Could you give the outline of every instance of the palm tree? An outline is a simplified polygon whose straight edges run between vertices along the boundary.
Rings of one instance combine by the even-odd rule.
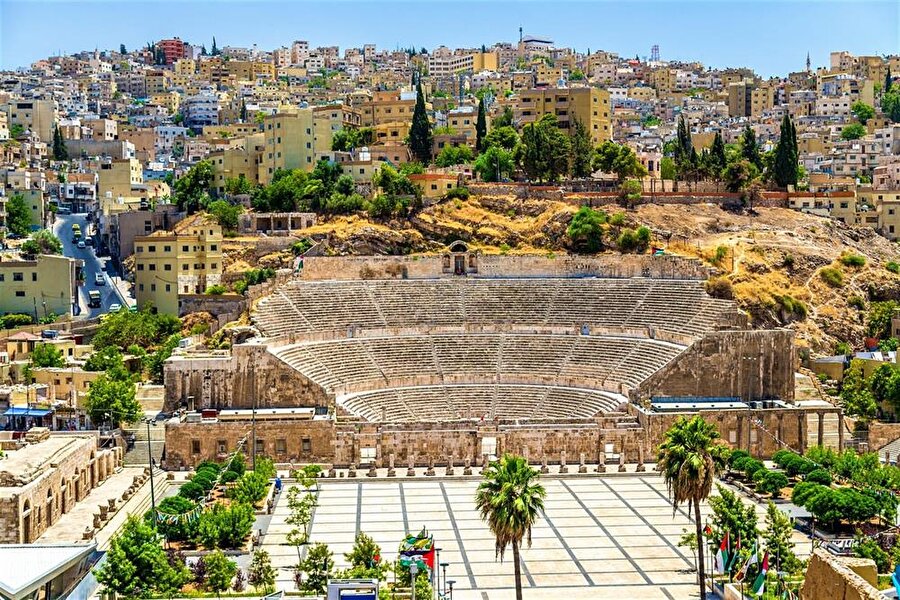
[[[487,522],[496,539],[495,548],[496,554],[502,562],[508,544],[512,546],[517,600],[522,600],[520,548],[523,537],[527,537],[527,545],[531,547],[531,530],[544,506],[545,488],[537,482],[539,472],[529,466],[523,457],[505,453],[500,459],[491,463],[483,472],[483,479],[476,492],[475,502],[483,520]]]
[[[657,467],[665,481],[672,500],[674,514],[680,504],[687,503],[689,508],[693,505],[697,540],[698,540],[697,563],[701,600],[705,599],[704,547],[700,508],[700,502],[709,496],[716,474],[723,468],[728,450],[719,440],[719,433],[715,426],[707,422],[699,415],[689,419],[681,416],[665,434],[665,439],[658,449]]]

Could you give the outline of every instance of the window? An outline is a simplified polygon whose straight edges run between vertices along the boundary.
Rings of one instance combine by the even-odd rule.
[[[139,263],[138,265],[137,263],[137,270],[139,271],[143,271],[144,269],[144,265],[143,263]]]
[[[155,292],[156,290],[156,285],[157,284],[153,283],[151,285],[151,292]]]
[[[148,252],[154,252],[156,251],[156,247],[155,245],[151,245],[149,246],[148,247]]]
[[[311,451],[311,442],[310,438],[303,438],[301,441],[301,449],[303,453],[310,453]]]
[[[282,438],[276,439],[275,446],[275,450],[276,454],[282,455],[286,453],[286,439]]]
[[[171,271],[171,269],[172,265],[167,263],[163,265],[165,271]]]
[[[144,284],[142,283],[140,284],[139,285],[139,291],[143,292],[144,290]]]
[[[20,282],[24,281],[24,277],[22,272],[14,272],[13,275],[13,281],[16,282]]]
[[[216,244],[212,244],[210,247],[210,251],[217,251],[217,246]]]
[[[184,252],[188,252],[189,250],[189,246],[185,245],[182,246],[182,251]]]
[[[193,439],[191,442],[191,451],[193,455],[197,455],[200,454],[201,450],[201,443],[199,439]]]
[[[736,430],[732,429],[731,428],[728,435],[730,444],[736,444],[737,442],[737,434]]]
[[[15,292],[16,297],[24,297],[25,295],[25,291],[21,290],[19,290]]]
[[[495,437],[482,437],[481,452],[482,455],[495,456],[497,451],[497,441]]]
[[[217,449],[217,454],[221,455],[226,454],[227,454],[227,444],[225,440],[218,440],[216,445]]]
[[[375,447],[360,447],[360,457],[362,463],[370,463],[375,461],[377,451]]]
[[[32,277],[32,282],[36,282],[38,278],[38,274],[35,272],[33,272],[31,273]]]
[[[171,291],[170,286],[170,284],[166,284],[166,292],[170,292]]]
[[[265,443],[263,439],[258,439],[258,437],[255,441],[256,451],[257,454],[263,454],[264,452],[265,447]]]
[[[165,246],[164,247],[164,251],[167,252],[171,252],[171,246],[167,245]]]

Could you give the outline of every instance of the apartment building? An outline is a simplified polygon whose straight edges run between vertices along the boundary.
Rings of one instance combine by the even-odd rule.
[[[225,184],[228,179],[243,177],[252,184],[258,184],[261,178],[265,181],[269,175],[263,176],[261,170],[269,168],[263,166],[262,156],[266,149],[265,133],[256,133],[242,137],[242,143],[236,147],[210,153],[208,158],[213,166],[214,173],[211,186],[213,191],[217,196],[222,197],[225,193]]]
[[[36,133],[44,143],[52,141],[52,135],[57,116],[57,112],[55,102],[51,100],[25,99],[12,99],[6,105],[5,110],[8,126],[19,125]]]
[[[198,132],[202,130],[203,126],[219,124],[220,99],[217,93],[210,90],[203,90],[198,94],[185,98],[181,105],[184,118],[184,125]]]
[[[361,112],[342,104],[331,104],[333,105],[317,106],[312,108],[314,129],[314,148],[316,152],[330,152],[334,134],[342,129],[352,129],[360,127],[362,120]]]
[[[607,91],[595,88],[545,88],[523,91],[517,98],[514,111],[514,120],[522,125],[538,121],[546,114],[553,114],[557,117],[560,128],[565,130],[571,134],[574,130],[574,120],[580,121],[588,128],[594,145],[610,139],[612,134],[610,97]]]
[[[268,116],[263,121],[263,138],[264,146],[260,161],[259,179],[261,184],[266,185],[270,182],[275,171],[279,169],[300,169],[311,171],[314,167],[315,159],[313,113],[310,108],[282,112]]]
[[[183,221],[176,226],[173,232],[160,231],[146,236],[138,236],[134,238],[135,258],[135,287],[138,306],[143,307],[148,306],[161,313],[178,315],[178,294],[202,294],[210,286],[219,284],[223,270],[222,231],[221,227],[199,216],[189,222]]]
[[[98,173],[98,190],[100,198],[131,198],[135,188],[143,183],[143,171],[139,160],[131,159],[112,160],[101,163]]]
[[[129,210],[112,215],[110,230],[110,239],[109,248],[111,256],[120,263],[134,254],[134,242],[137,237],[149,235],[158,231],[168,231],[185,218],[186,213],[178,212],[177,206],[173,204],[157,204],[153,210]]]
[[[77,296],[76,279],[77,270],[81,265],[81,261],[68,257],[53,255],[41,255],[31,258],[14,255],[0,255],[0,288],[4,289],[0,297],[0,313],[20,313],[32,315],[36,320],[51,314],[62,315],[72,315]]]
[[[179,60],[189,57],[189,45],[176,37],[171,39],[164,39],[156,42],[156,46],[162,53],[164,57],[164,61],[166,65],[170,65]]]

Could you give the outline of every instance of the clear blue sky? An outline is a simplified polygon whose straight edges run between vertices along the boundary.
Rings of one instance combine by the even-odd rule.
[[[526,32],[552,37],[558,45],[614,51],[624,56],[648,55],[652,44],[659,44],[662,59],[699,60],[710,67],[750,66],[763,76],[780,75],[803,68],[808,51],[814,67],[827,64],[830,50],[847,50],[855,54],[900,53],[900,0],[882,0],[642,1],[442,1],[438,0],[353,2],[344,0],[280,2],[247,0],[118,1],[0,0],[0,69],[18,68],[49,55],[98,48],[138,47],[159,38],[178,36],[189,42],[210,44],[214,34],[219,45],[257,46],[269,50],[297,39],[308,40],[311,45],[338,45],[342,48],[372,43],[389,48],[413,46],[473,46],[517,39],[520,24]]]

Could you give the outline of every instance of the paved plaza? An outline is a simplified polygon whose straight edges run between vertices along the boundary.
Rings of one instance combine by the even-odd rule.
[[[533,530],[533,545],[522,552],[525,598],[642,598],[677,599],[697,596],[691,551],[675,546],[684,529],[693,530],[693,523],[681,509],[674,516],[662,479],[653,473],[598,477],[543,477],[542,482],[547,489],[546,512]],[[510,549],[504,563],[495,560],[493,536],[475,510],[473,501],[478,479],[417,479],[323,481],[319,505],[315,511],[311,541],[328,543],[339,569],[347,566],[342,555],[350,550],[357,531],[368,533],[381,545],[383,558],[393,560],[403,532],[417,532],[426,525],[441,550],[440,561],[449,563],[447,579],[455,580],[454,600],[504,600],[514,597]],[[287,494],[282,493],[263,543],[279,569],[278,589],[294,590],[292,568],[297,562],[296,548],[286,545]],[[757,508],[762,522],[764,507]]]

